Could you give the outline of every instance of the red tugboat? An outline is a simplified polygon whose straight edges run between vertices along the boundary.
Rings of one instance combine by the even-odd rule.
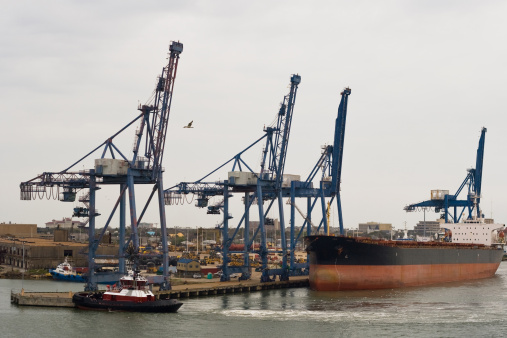
[[[107,292],[81,292],[74,294],[73,301],[79,309],[112,311],[158,312],[156,313],[175,312],[181,307],[183,303],[174,299],[156,299],[155,295],[148,289],[148,280],[137,272],[130,270],[128,275],[122,277],[119,281],[120,285],[108,286]]]

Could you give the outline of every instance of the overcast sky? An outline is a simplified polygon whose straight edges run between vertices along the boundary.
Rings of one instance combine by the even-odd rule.
[[[359,222],[379,221],[410,229],[425,216],[421,213],[405,213],[403,206],[429,199],[431,189],[446,189],[454,193],[465,178],[468,168],[474,167],[481,127],[487,127],[482,190],[482,212],[501,223],[507,222],[507,160],[506,70],[507,50],[507,2],[501,1],[101,1],[3,1],[0,25],[0,86],[2,174],[0,178],[0,222],[33,223],[43,227],[45,222],[71,216],[75,204],[52,201],[19,201],[19,184],[43,172],[63,170],[136,117],[138,102],[146,102],[166,61],[168,46],[173,39],[184,43],[175,86],[164,159],[164,184],[167,188],[179,182],[199,179],[263,135],[263,126],[273,122],[283,96],[288,93],[291,74],[298,73],[302,78],[296,101],[285,172],[306,178],[320,155],[320,146],[332,143],[337,109],[343,87],[350,87],[342,177],[342,202],[345,227],[356,228]],[[194,207],[190,205],[166,207],[168,226],[213,227],[221,218]],[[106,188],[98,191],[99,227],[105,223],[118,191]],[[234,227],[243,213],[239,195],[231,199]],[[244,158],[258,171],[261,152],[260,147]],[[143,221],[158,223],[157,204],[153,203]],[[132,129],[124,137],[123,149],[130,149],[135,136]],[[211,178],[226,180],[228,167]],[[140,198],[152,189],[145,186],[135,191]],[[331,226],[338,226],[336,208],[333,208]],[[92,159],[75,169],[92,169]],[[434,220],[439,215],[428,211],[425,219]],[[181,128],[193,119],[194,129]],[[303,220],[297,214],[297,225]]]

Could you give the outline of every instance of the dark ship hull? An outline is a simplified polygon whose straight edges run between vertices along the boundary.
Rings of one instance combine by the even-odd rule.
[[[183,303],[174,299],[161,299],[157,300],[140,302],[132,301],[114,301],[102,299],[102,293],[96,293],[80,292],[73,295],[73,301],[78,309],[91,310],[114,311],[147,312],[156,313],[165,313],[176,312],[181,307]]]
[[[322,291],[379,289],[418,286],[492,277],[497,270],[503,255],[502,248],[479,245],[433,242],[395,241],[372,240],[365,238],[352,238],[341,236],[307,236],[305,240],[309,256],[310,273],[309,277],[311,289]]]

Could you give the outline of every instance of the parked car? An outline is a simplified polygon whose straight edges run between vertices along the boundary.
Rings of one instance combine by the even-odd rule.
[[[202,278],[201,274],[199,274],[195,273],[197,274],[193,274],[193,278],[198,279]]]
[[[239,277],[239,274],[235,273],[234,273],[230,275],[230,278],[235,278]]]

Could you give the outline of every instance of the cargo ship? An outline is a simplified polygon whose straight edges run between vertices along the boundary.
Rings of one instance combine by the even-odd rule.
[[[332,236],[315,235],[306,237],[305,242],[309,256],[309,274],[310,288],[319,291],[381,289],[428,285],[492,277],[497,270],[504,254],[504,224],[487,224],[481,220],[471,220],[463,223],[445,224],[447,231],[447,240],[427,242],[386,240],[376,240],[358,237]]]

